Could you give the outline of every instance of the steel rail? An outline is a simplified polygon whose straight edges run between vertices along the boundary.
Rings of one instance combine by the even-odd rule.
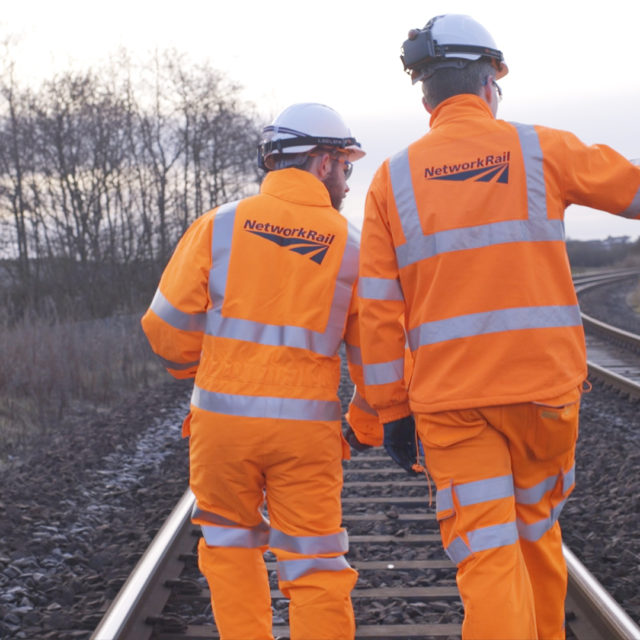
[[[92,636],[92,640],[139,640],[143,637],[140,633],[140,622],[138,610],[145,597],[145,591],[154,581],[167,557],[173,553],[171,547],[185,529],[190,527],[190,514],[194,499],[192,492],[187,490],[125,583]],[[569,574],[569,598],[572,604],[579,608],[581,615],[587,615],[590,623],[599,629],[602,638],[608,640],[640,640],[640,629],[622,608],[568,548],[563,545],[563,551]],[[400,630],[387,625],[377,630],[371,624],[359,628],[358,637],[399,637]],[[350,536],[354,544],[366,540],[367,536]],[[420,588],[411,588],[410,599],[420,596]],[[369,536],[369,542],[381,541],[387,536]],[[354,565],[362,571],[368,563],[355,561]],[[397,589],[396,597],[402,597],[403,589]],[[357,597],[366,597],[366,593],[360,592]],[[394,497],[387,497],[389,503],[393,503]],[[147,625],[149,636],[152,630],[151,626]]]
[[[577,558],[570,549],[563,545],[563,551],[569,574],[569,589],[572,598],[577,601],[582,610],[595,613],[589,618],[593,625],[599,628],[604,638],[611,638],[611,640],[640,640],[640,628],[602,586],[596,579]]]
[[[619,343],[629,346],[634,349],[640,349],[640,335],[624,330],[596,319],[586,314],[581,314],[585,329],[590,328],[603,334]]]
[[[187,489],[137,564],[107,611],[90,640],[143,640],[145,631],[139,625],[138,611],[144,601],[146,592],[159,574],[162,568],[170,559],[174,552],[173,548],[184,528],[190,525],[190,515],[195,499],[191,490]],[[152,632],[149,625],[147,636]]]
[[[600,366],[595,363],[587,361],[589,372],[606,384],[610,385],[619,391],[626,394],[633,399],[640,399],[640,384],[633,381],[610,370]]]
[[[640,351],[640,335],[624,330],[599,320],[585,313],[581,313],[582,320],[585,331],[590,330],[599,334],[604,338],[634,351]],[[640,384],[598,364],[592,360],[588,360],[587,364],[591,375],[634,399],[640,399]],[[639,276],[640,272],[636,269],[617,272],[611,272],[599,275],[585,276],[581,279],[576,279],[576,293],[582,293],[594,287],[607,285],[617,281]]]

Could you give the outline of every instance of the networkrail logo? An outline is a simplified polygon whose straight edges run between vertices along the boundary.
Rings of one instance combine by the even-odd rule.
[[[322,234],[314,230],[301,227],[287,227],[247,219],[244,223],[244,229],[253,234],[270,241],[293,252],[304,255],[317,264],[321,264],[336,234]]]
[[[464,181],[508,183],[509,176],[510,150],[498,155],[491,154],[461,163],[446,163],[439,166],[433,166],[425,168],[425,178],[429,180]]]

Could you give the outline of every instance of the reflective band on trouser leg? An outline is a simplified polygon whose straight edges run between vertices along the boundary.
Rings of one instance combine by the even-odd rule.
[[[284,560],[277,563],[278,572],[280,580],[285,581],[292,581],[297,579],[312,572],[321,571],[340,571],[351,568],[344,556],[337,557],[323,558],[308,558],[297,560]]]
[[[200,570],[207,580],[210,589],[213,614],[221,640],[236,640],[242,638],[249,638],[257,640],[273,640],[270,588],[267,571],[263,556],[263,548],[259,547],[244,548],[238,547],[208,546],[201,537],[198,547],[198,562]]]
[[[240,526],[235,522],[216,513],[202,509],[195,504],[191,516],[192,520],[200,524],[203,536],[198,547],[199,567],[208,582],[211,594],[211,600],[215,621],[222,639],[253,638],[260,640],[272,640],[271,627],[272,623],[270,590],[266,568],[263,557],[268,542],[270,527],[266,520],[251,528]],[[252,602],[248,608],[245,602]]]
[[[436,496],[436,511],[440,519],[454,512],[453,494],[455,494],[458,504],[463,507],[504,498],[511,498],[514,494],[513,479],[511,475],[505,475],[469,482],[452,485],[439,489]],[[518,534],[515,522],[479,528],[466,533],[469,543],[468,545],[462,537],[455,538],[445,549],[451,560],[457,565],[474,552],[481,551],[496,547],[512,544],[517,541]]]
[[[269,545],[276,555],[280,590],[290,599],[290,619],[291,637],[302,640],[352,640],[355,635],[355,623],[350,595],[357,578],[357,572],[350,567],[343,554],[348,550],[348,538],[345,529],[333,534],[317,536],[293,536],[272,528]]]
[[[267,546],[270,532],[269,522],[265,519],[253,527],[242,527],[236,522],[230,520],[216,513],[202,509],[195,503],[191,515],[191,520],[200,525],[204,540],[208,546],[225,547],[259,548]]]
[[[516,488],[516,508],[518,515],[517,524],[520,537],[520,545],[525,559],[536,602],[543,593],[545,602],[563,603],[566,596],[567,580],[567,570],[563,559],[561,530],[558,521],[562,509],[575,484],[575,464],[568,471],[550,475],[535,485],[527,488]],[[564,638],[564,607],[543,605],[536,607],[536,619],[539,636],[543,638]],[[541,519],[539,514],[546,514]]]
[[[237,547],[252,548],[267,546],[269,535],[268,531],[262,530],[257,528],[253,529],[222,527],[207,525],[200,526],[207,546]]]
[[[348,538],[346,530],[342,530],[334,534],[318,536],[291,536],[272,527],[269,539],[269,546],[273,548],[293,553],[308,555],[331,554],[345,554],[348,550]]]
[[[467,545],[461,537],[456,538],[445,550],[450,559],[457,565],[473,553],[499,547],[513,544],[518,541],[518,531],[515,522],[475,529],[467,534],[469,545]]]
[[[520,537],[532,542],[539,540],[545,533],[551,529],[557,520],[575,483],[575,464],[568,472],[550,476],[531,488],[525,489],[516,489],[516,501],[518,506],[527,505],[535,505],[543,500],[546,494],[561,483],[562,499],[550,509],[549,515],[532,523],[526,523],[519,517],[517,523]]]
[[[495,640],[529,640],[537,637],[533,596],[518,537],[511,459],[508,443],[502,434],[485,421],[480,411],[447,411],[434,414],[416,414],[416,426],[425,451],[427,467],[437,486],[436,505],[443,545],[449,557],[457,566],[456,580],[465,611],[462,632],[462,638],[491,638]]]
[[[500,498],[510,497],[514,495],[513,480],[512,475],[508,475],[500,476],[456,485],[442,488],[438,490],[436,498],[436,511],[438,512],[453,509],[453,502],[452,491],[455,491],[456,496],[461,506],[466,506]]]

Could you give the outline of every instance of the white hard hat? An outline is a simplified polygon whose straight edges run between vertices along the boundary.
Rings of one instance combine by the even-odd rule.
[[[423,29],[414,29],[409,32],[409,37],[402,46],[401,59],[405,69],[411,76],[414,83],[425,78],[429,73],[439,68],[450,66],[462,67],[470,61],[485,57],[489,58],[495,67],[497,80],[508,73],[508,67],[504,61],[502,52],[497,49],[495,42],[487,30],[470,16],[459,14],[446,14],[432,18]]]
[[[336,111],[325,105],[317,103],[297,103],[282,111],[271,124],[263,128],[263,138],[259,148],[259,163],[262,168],[272,169],[275,155],[306,153],[318,146],[327,147],[334,147],[345,153],[351,162],[361,158],[366,154],[353,136],[341,117]]]

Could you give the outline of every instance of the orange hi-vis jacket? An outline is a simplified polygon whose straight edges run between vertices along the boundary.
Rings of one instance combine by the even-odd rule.
[[[583,329],[564,241],[564,211],[569,204],[578,204],[631,218],[640,218],[640,169],[607,146],[586,146],[571,133],[538,126],[510,123],[494,118],[487,104],[479,97],[465,93],[442,102],[432,113],[430,132],[382,164],[373,179],[367,196],[361,241],[359,285],[362,352],[367,400],[385,423],[413,412],[430,412],[524,402],[558,395],[580,384],[586,376],[586,356]],[[405,339],[413,353],[414,367],[408,392],[403,383]]]
[[[197,219],[182,237],[164,272],[151,305],[141,321],[154,352],[162,358],[169,372],[177,378],[195,377],[191,408],[227,415],[272,419],[340,421],[341,407],[337,395],[340,379],[339,347],[345,339],[348,353],[359,355],[356,288],[359,245],[357,232],[331,205],[327,189],[314,175],[293,167],[268,173],[262,184],[260,194],[220,206]],[[362,370],[359,362],[349,362],[352,379],[362,387]],[[190,433],[187,419],[183,435]]]

